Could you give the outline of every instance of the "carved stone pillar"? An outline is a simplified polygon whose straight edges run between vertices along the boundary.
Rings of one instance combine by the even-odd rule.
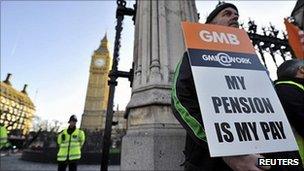
[[[185,50],[182,34],[181,25],[181,21],[188,21],[197,22],[198,20],[196,8],[194,0],[178,0],[174,1],[162,0],[139,0],[137,3],[137,11],[135,29],[134,56],[135,72],[131,99],[127,107],[128,116],[128,129],[122,143],[121,170],[180,170],[184,169],[180,165],[184,159],[182,152],[185,144],[185,131],[180,125],[174,117],[171,110],[171,102],[170,95],[175,67],[178,61],[182,56]]]

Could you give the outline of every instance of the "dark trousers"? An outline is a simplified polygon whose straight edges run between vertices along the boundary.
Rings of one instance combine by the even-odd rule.
[[[67,166],[69,167],[69,171],[77,171],[77,161],[79,160],[72,160],[70,161],[59,161],[58,164],[58,171],[66,171]]]

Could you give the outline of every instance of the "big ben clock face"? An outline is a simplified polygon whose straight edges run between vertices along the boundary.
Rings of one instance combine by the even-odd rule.
[[[94,63],[96,67],[100,67],[104,66],[105,62],[103,59],[97,59],[97,61],[96,59]]]

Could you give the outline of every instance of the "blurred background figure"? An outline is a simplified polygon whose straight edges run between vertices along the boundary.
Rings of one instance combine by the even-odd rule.
[[[304,127],[303,123],[304,119],[304,66],[304,60],[296,59],[286,61],[280,65],[277,71],[278,80],[275,81],[275,88],[277,92],[279,98],[287,116],[290,123],[293,129],[294,134],[296,138],[302,160],[302,164],[304,160]]]
[[[8,141],[8,137],[7,130],[4,125],[5,124],[0,124],[0,145],[1,157],[6,155],[9,154],[9,147],[10,145]]]

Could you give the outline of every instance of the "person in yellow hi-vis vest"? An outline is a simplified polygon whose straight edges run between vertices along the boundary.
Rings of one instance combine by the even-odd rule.
[[[75,115],[72,115],[69,120],[69,127],[60,132],[57,138],[57,142],[59,146],[59,150],[57,155],[58,167],[58,171],[65,171],[68,165],[69,167],[69,171],[76,171],[77,169],[77,163],[78,161],[81,157],[81,149],[85,141],[85,136],[84,131],[83,131],[78,128],[76,128],[77,119]]]
[[[293,60],[288,60],[283,63],[278,67],[277,73],[278,79],[274,82],[276,91],[290,123],[293,129],[294,134],[299,148],[299,152],[302,159],[302,165],[304,162],[304,127],[303,123],[304,119],[304,66],[304,60],[296,59],[291,59]]]
[[[4,125],[0,125],[0,149],[4,148],[5,146],[6,148],[7,142],[7,137],[8,139],[7,131]]]

